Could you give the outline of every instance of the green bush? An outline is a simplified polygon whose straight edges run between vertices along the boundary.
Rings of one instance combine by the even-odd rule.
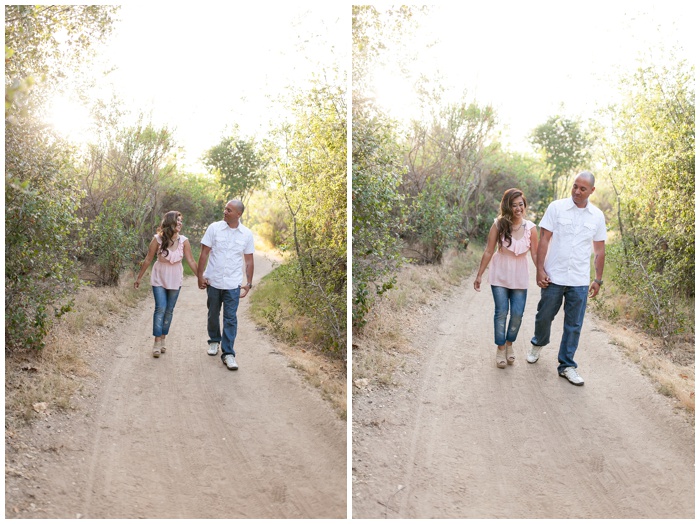
[[[412,198],[408,223],[409,239],[420,257],[417,262],[433,264],[440,264],[444,253],[456,241],[462,220],[462,214],[457,204],[452,198],[455,193],[455,189],[449,180],[439,179],[427,181],[422,191]]]
[[[6,182],[5,187],[5,307],[6,352],[20,348],[41,349],[53,319],[69,310],[71,304],[70,295],[79,285],[77,259],[82,240],[80,230],[81,222],[76,216],[79,190],[70,161],[70,151],[57,140],[29,121],[15,118],[16,124],[6,120],[5,151]]]
[[[106,203],[100,213],[90,224],[88,230],[87,255],[84,260],[88,262],[86,269],[93,275],[94,282],[100,285],[114,286],[118,284],[121,273],[134,262],[138,241],[138,235],[135,230],[126,225],[130,212],[128,203],[122,199]]]

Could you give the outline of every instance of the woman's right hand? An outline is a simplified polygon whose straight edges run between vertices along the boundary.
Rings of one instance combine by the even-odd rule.
[[[480,292],[481,276],[477,276],[474,281],[474,285],[473,283],[474,289],[478,292]]]
[[[137,289],[139,288],[140,282],[141,281],[137,280],[134,283],[134,288]]]

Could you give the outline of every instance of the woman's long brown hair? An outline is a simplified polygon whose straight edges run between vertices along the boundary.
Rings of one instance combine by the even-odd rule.
[[[168,247],[172,242],[173,237],[176,233],[177,219],[181,217],[181,213],[177,211],[171,211],[165,214],[160,225],[157,230],[162,240],[160,248],[160,251],[166,258],[169,253]]]
[[[500,213],[496,220],[498,235],[498,244],[500,248],[504,239],[508,242],[507,246],[509,247],[512,243],[512,230],[513,220],[512,203],[517,197],[522,197],[525,205],[525,209],[527,209],[527,201],[523,192],[519,189],[515,188],[511,188],[504,192],[500,205]]]

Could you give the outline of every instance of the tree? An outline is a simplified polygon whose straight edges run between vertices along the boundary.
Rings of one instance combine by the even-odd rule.
[[[530,139],[532,144],[538,148],[544,161],[550,168],[550,183],[549,196],[551,201],[564,196],[569,185],[569,177],[575,174],[575,170],[580,169],[590,157],[589,149],[592,144],[591,139],[585,133],[581,122],[557,115],[549,118],[547,122],[537,127],[532,133]]]
[[[5,34],[6,54],[5,81],[6,92],[5,109],[5,242],[6,270],[5,275],[6,351],[42,348],[53,319],[71,308],[70,296],[79,284],[77,259],[83,244],[82,222],[77,216],[78,204],[82,195],[76,171],[73,150],[41,122],[42,105],[51,89],[60,87],[62,79],[84,65],[93,46],[110,33],[114,6],[5,6]]]
[[[13,103],[25,111],[42,109],[36,99],[46,95],[50,90],[58,88],[71,71],[78,72],[90,56],[95,44],[105,40],[112,30],[113,18],[119,6],[91,5],[81,6],[77,5],[5,5],[5,49],[6,53],[5,74],[6,98],[5,104],[6,115]],[[30,88],[32,92],[32,103],[28,105]]]
[[[353,103],[352,112],[353,123],[352,146],[352,236],[353,327],[360,328],[365,324],[367,315],[378,296],[392,287],[395,282],[395,274],[403,261],[400,249],[402,245],[400,234],[404,227],[405,209],[399,187],[405,168],[393,125],[385,116],[366,103]]]
[[[620,271],[617,277],[648,313],[647,320],[648,326],[657,330],[666,338],[683,327],[683,321],[677,314],[676,303],[679,298],[694,297],[695,227],[695,135],[694,67],[681,60],[669,66],[647,66],[622,79],[624,101],[606,111],[611,124],[600,145],[608,168],[608,175],[618,196],[619,224],[622,242]]]
[[[222,138],[219,144],[211,148],[205,153],[203,161],[205,165],[215,176],[224,193],[223,200],[228,200],[232,198],[238,198],[246,205],[253,191],[261,187],[264,182],[264,172],[261,157],[254,140],[241,138],[235,135]]]
[[[403,56],[399,50],[408,48],[402,43],[411,38],[414,32],[416,16],[428,9],[404,6],[382,10],[372,6],[352,6],[352,61],[353,67],[352,120],[352,310],[353,327],[360,330],[366,322],[366,317],[378,297],[394,285],[396,272],[403,262],[401,233],[405,229],[406,209],[399,188],[405,167],[396,124],[376,106],[374,98],[374,73],[381,67],[395,67],[407,72],[410,57]]]
[[[102,143],[90,145],[88,162],[84,170],[83,184],[86,195],[80,208],[80,215],[90,226],[83,261],[94,276],[95,282],[104,285],[116,285],[123,270],[140,255],[144,255],[154,232],[154,228],[160,221],[164,188],[171,183],[171,178],[174,172],[173,155],[175,143],[168,127],[158,129],[140,117],[136,125],[119,128]]]
[[[408,170],[403,180],[402,189],[411,205],[412,213],[409,223],[410,230],[408,238],[412,243],[419,243],[422,259],[430,263],[440,263],[442,255],[449,245],[459,243],[465,246],[468,238],[474,233],[476,225],[476,215],[473,211],[477,194],[482,182],[484,154],[496,123],[495,113],[490,106],[481,107],[475,102],[442,103],[438,97],[429,101],[432,105],[431,118],[428,123],[414,122],[409,141],[407,157]]]
[[[347,131],[345,94],[343,88],[319,81],[309,92],[297,94],[291,102],[293,121],[280,126],[266,144],[268,165],[289,211],[292,234],[289,249],[296,255],[283,274],[292,281],[295,292],[293,300],[299,312],[312,320],[320,332],[326,334],[326,346],[333,354],[342,358],[346,358],[347,264],[347,152],[346,139]]]

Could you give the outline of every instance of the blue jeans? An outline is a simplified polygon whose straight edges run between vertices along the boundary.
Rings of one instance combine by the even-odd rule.
[[[550,283],[548,287],[541,289],[541,297],[538,305],[535,323],[535,334],[530,343],[537,346],[545,346],[550,342],[551,326],[553,320],[564,301],[564,327],[558,355],[558,372],[562,372],[565,367],[578,367],[573,358],[578,346],[586,308],[589,286],[562,286]]]
[[[237,309],[239,304],[240,294],[240,288],[223,290],[208,286],[207,291],[208,323],[207,327],[209,339],[208,343],[220,343],[222,353],[221,358],[223,359],[226,354],[236,355],[233,347],[237,332]],[[220,315],[223,304],[223,337],[220,325]]]
[[[507,341],[512,343],[516,340],[521,324],[527,296],[527,289],[511,289],[499,286],[492,286],[491,288],[495,304],[494,324],[495,342],[496,346],[501,346],[505,345]],[[510,308],[510,318],[507,331],[505,326]]]
[[[159,286],[152,286],[153,293],[155,301],[155,308],[153,318],[153,337],[160,337],[168,334],[172,319],[175,306],[179,295],[180,289],[174,290],[169,290]]]

